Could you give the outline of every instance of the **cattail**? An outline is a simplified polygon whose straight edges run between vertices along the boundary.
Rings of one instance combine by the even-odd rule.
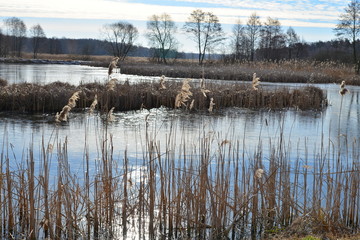
[[[79,93],[82,91],[78,91],[74,93],[73,94],[70,98],[69,97],[68,103],[69,104],[65,105],[60,113],[56,113],[55,118],[55,122],[58,122],[67,121],[70,110],[76,106],[76,102],[79,98]]]
[[[195,99],[193,99],[190,104],[189,109],[192,110],[194,106],[194,103]]]
[[[97,95],[95,95],[94,99],[90,107],[89,112],[91,115],[95,109],[96,106],[98,102],[97,99]]]
[[[67,105],[65,105],[60,113],[61,114],[57,113],[55,117],[55,121],[58,122],[67,121],[69,111],[71,110],[71,107]]]
[[[108,113],[107,116],[107,121],[109,122],[113,122],[115,120],[115,116],[113,115],[113,111],[115,108],[116,107],[112,107]]]
[[[260,78],[256,77],[256,73],[254,73],[253,76],[252,84],[252,88],[255,90],[258,90],[258,86],[260,82]]]
[[[208,110],[211,114],[213,110],[213,106],[216,104],[212,101],[215,99],[211,98],[210,101],[209,107]]]
[[[255,177],[259,179],[261,179],[264,173],[264,170],[260,168],[256,170],[255,173]]]
[[[350,91],[346,88],[341,88],[341,90],[339,92],[340,95],[343,96]]]
[[[79,98],[79,93],[82,91],[78,91],[76,92],[69,98],[67,106],[68,105],[71,109],[74,108],[76,106],[76,102]]]
[[[204,97],[206,98],[207,97],[206,93],[212,92],[209,90],[201,88],[200,90]]]
[[[340,89],[341,88],[339,92],[340,95],[343,96],[350,91],[346,88],[345,87],[345,81],[342,81],[340,85]]]
[[[159,90],[167,89],[166,88],[165,84],[164,86],[165,81],[165,77],[163,74],[160,79],[160,83]]]
[[[340,88],[345,88],[345,81],[342,81],[340,85]]]
[[[106,85],[107,91],[114,91],[115,89],[115,85],[116,87],[117,80],[116,78],[112,78]]]
[[[180,105],[184,105],[186,108],[186,104],[185,104],[190,98],[193,95],[191,91],[190,90],[191,88],[189,84],[189,79],[185,79],[183,82],[183,84],[181,90],[177,95],[175,99],[175,108],[178,108],[182,106]]]
[[[112,74],[113,70],[113,69],[117,67],[117,62],[118,64],[119,57],[115,57],[110,63],[108,69],[108,76],[110,76]]]

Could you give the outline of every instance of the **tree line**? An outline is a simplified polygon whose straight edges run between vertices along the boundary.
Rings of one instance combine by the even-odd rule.
[[[201,65],[208,56],[220,57],[226,62],[234,62],[264,60],[299,59],[332,60],[356,63],[358,73],[360,69],[360,62],[357,55],[360,30],[360,0],[352,0],[339,17],[339,22],[334,30],[338,39],[326,42],[305,43],[291,26],[285,31],[278,19],[269,17],[263,22],[256,13],[252,13],[244,24],[239,18],[233,26],[231,34],[226,37],[218,17],[210,12],[206,12],[200,9],[194,10],[180,30],[169,14],[152,15],[148,18],[146,31],[144,35],[148,41],[150,48],[135,45],[139,34],[138,29],[130,23],[122,21],[104,25],[101,30],[102,39],[69,39],[47,38],[45,32],[39,24],[31,26],[29,30],[23,21],[16,17],[7,18],[3,21],[3,25],[0,29],[0,57],[21,57],[22,52],[32,52],[33,58],[37,58],[38,52],[54,54],[74,54],[88,56],[109,54],[122,60],[129,56],[137,56],[148,57],[155,61],[164,63],[179,58],[188,58],[191,54],[178,52],[179,42],[176,34],[180,32],[187,35],[193,42],[197,50],[197,60]],[[226,45],[227,49],[219,47]]]

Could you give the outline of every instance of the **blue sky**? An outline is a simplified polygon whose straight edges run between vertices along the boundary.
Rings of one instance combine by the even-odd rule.
[[[338,17],[350,1],[338,0],[214,0],[99,0],[0,0],[0,27],[2,27],[2,19],[15,16],[21,18],[29,29],[32,25],[40,24],[48,37],[91,38],[101,38],[100,30],[103,25],[121,20],[130,22],[139,29],[140,35],[137,44],[147,45],[147,41],[143,35],[146,29],[146,22],[149,16],[154,14],[169,13],[180,29],[192,11],[199,8],[203,10],[212,12],[218,16],[226,34],[230,36],[231,29],[236,20],[240,19],[244,25],[251,13],[256,12],[264,22],[267,17],[278,18],[283,27],[284,31],[291,25],[301,38],[310,42],[321,40],[323,41],[330,40],[335,38],[333,30],[337,22]],[[194,44],[188,40],[184,33],[179,33],[178,37],[182,43],[179,50],[195,51]]]

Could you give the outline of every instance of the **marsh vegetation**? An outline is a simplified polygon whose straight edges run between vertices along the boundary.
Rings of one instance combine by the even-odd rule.
[[[248,82],[212,83],[206,80],[172,81],[159,77],[156,81],[132,84],[113,80],[103,83],[88,83],[77,86],[58,82],[45,85],[35,84],[4,84],[1,90],[3,113],[0,162],[2,171],[0,184],[1,236],[5,238],[98,239],[135,238],[160,239],[267,239],[276,234],[286,237],[304,237],[308,235],[335,236],[356,234],[359,230],[359,143],[356,129],[347,129],[359,109],[355,103],[360,93],[347,86],[351,94],[340,95],[338,85],[331,94],[311,85],[271,87],[265,85],[259,73]],[[25,120],[17,115],[4,117],[12,111],[33,113],[36,120]],[[66,121],[55,122],[55,115],[66,106],[70,107]]]

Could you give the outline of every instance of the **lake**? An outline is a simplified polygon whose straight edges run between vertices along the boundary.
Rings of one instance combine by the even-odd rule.
[[[196,138],[195,134],[199,134],[199,129],[210,132],[220,133],[225,138],[242,139],[245,135],[247,142],[251,145],[256,145],[259,137],[265,140],[279,135],[280,127],[283,131],[284,137],[294,143],[307,140],[310,146],[315,147],[320,141],[323,133],[323,139],[330,140],[336,143],[338,138],[341,97],[338,92],[340,86],[334,84],[316,85],[326,92],[330,105],[322,112],[287,110],[273,112],[242,109],[227,109],[212,115],[200,115],[184,113],[167,109],[151,109],[149,120],[158,131],[158,139],[164,139],[172,125],[177,126],[178,130],[185,128],[187,133],[181,132],[191,139]],[[48,137],[55,130],[62,139],[67,137],[70,144],[69,150],[76,152],[83,148],[79,141],[79,137],[85,137],[85,126],[89,135],[95,137],[91,129],[94,124],[97,128],[101,123],[99,117],[73,113],[68,124],[56,126],[48,121],[51,116],[38,116],[34,119],[28,116],[3,116],[0,125],[0,129],[7,127],[8,141],[17,146],[17,149],[28,146],[32,138],[39,139],[43,136]],[[11,83],[27,82],[44,84],[56,81],[67,82],[77,85],[82,82],[103,82],[107,80],[107,69],[99,67],[51,64],[0,64],[0,77]],[[116,121],[109,125],[109,132],[113,133],[115,138],[124,141],[118,151],[122,151],[126,148],[137,146],[133,138],[137,132],[142,133],[145,123],[144,116],[148,114],[147,110],[134,112],[115,113]],[[340,122],[340,134],[350,140],[356,139],[360,136],[359,127],[360,115],[359,96],[360,88],[356,86],[347,86],[351,93],[344,96],[342,106]],[[148,81],[157,81],[159,78],[142,76],[124,75],[115,76],[120,80],[127,80],[131,82]],[[262,86],[271,87],[284,87],[296,88],[304,84],[277,84],[261,82]],[[137,152],[133,149],[128,149],[132,152]]]
[[[204,113],[196,114],[178,110],[164,108],[114,113],[115,120],[109,123],[98,113],[72,112],[68,122],[61,124],[55,124],[53,116],[47,114],[27,115],[0,113],[0,142],[3,152],[11,156],[11,167],[16,170],[26,156],[28,149],[34,150],[35,162],[41,166],[41,158],[42,140],[45,148],[54,148],[50,170],[51,182],[56,182],[57,168],[57,161],[60,145],[66,142],[68,162],[74,175],[83,176],[86,168],[86,157],[89,161],[91,173],[96,174],[99,170],[104,153],[104,142],[111,153],[112,158],[119,166],[127,157],[132,181],[137,182],[141,181],[141,175],[137,173],[146,166],[150,142],[156,145],[154,153],[180,162],[174,164],[178,168],[185,167],[185,158],[191,159],[191,164],[202,161],[204,148],[209,151],[210,174],[216,176],[219,163],[216,159],[222,154],[226,153],[224,159],[230,161],[229,166],[233,166],[234,155],[238,153],[244,161],[249,161],[245,165],[250,168],[254,167],[257,154],[261,153],[263,168],[268,171],[275,151],[281,151],[280,155],[290,163],[290,172],[296,176],[299,171],[303,174],[302,165],[314,174],[297,182],[301,184],[309,178],[309,183],[321,168],[319,160],[334,161],[323,167],[331,167],[327,171],[338,171],[340,166],[334,162],[339,160],[344,170],[359,163],[360,150],[359,142],[360,130],[360,109],[359,100],[360,86],[346,86],[351,92],[343,97],[339,94],[340,86],[333,84],[318,85],[327,95],[329,106],[321,111],[299,111],[295,109],[286,109],[279,111],[255,110],[235,108],[218,110],[214,113]],[[56,81],[68,82],[74,84],[97,81],[102,82],[107,80],[107,68],[70,65],[32,65],[0,64],[0,77],[6,79],[11,83],[29,82],[44,84]],[[118,74],[117,79],[131,82],[148,81],[158,81],[158,78],[141,76],[122,75]],[[261,82],[261,86],[272,88],[282,87],[297,88],[305,84],[278,84]],[[326,205],[326,192],[320,201]],[[304,199],[300,196],[296,203],[304,203]],[[180,79],[168,79],[168,81],[176,81]],[[83,177],[78,178],[83,181]]]

